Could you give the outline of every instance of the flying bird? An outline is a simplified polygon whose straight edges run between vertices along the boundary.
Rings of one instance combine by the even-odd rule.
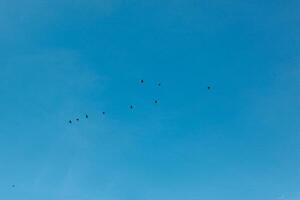
[[[79,118],[77,118],[76,120],[78,123],[79,119]]]
[[[103,115],[107,114],[105,113],[107,112],[102,112]]]
[[[12,185],[13,189],[15,186],[16,185]]]
[[[155,100],[154,103],[157,104],[158,104],[158,100]]]
[[[133,109],[134,108],[133,105],[130,105],[130,109]]]
[[[209,86],[206,88],[209,90],[212,88]]]
[[[159,81],[158,86],[161,86],[161,83]]]
[[[69,120],[70,125],[72,122],[72,120]]]
[[[85,117],[88,118],[89,116],[88,117],[87,113]]]
[[[142,79],[139,81],[142,83],[144,83],[144,80]]]

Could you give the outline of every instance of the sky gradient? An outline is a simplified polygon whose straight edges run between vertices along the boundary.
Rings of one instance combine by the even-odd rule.
[[[156,0],[152,1],[134,0],[130,1],[114,0],[59,0],[37,1],[0,0],[0,199],[11,200],[154,200],[300,200],[300,13],[300,1],[258,0],[247,1],[229,0]],[[69,120],[78,118],[81,122],[68,124]],[[128,109],[131,104],[135,105],[134,111]],[[153,103],[154,99],[159,99],[158,106]],[[143,85],[139,84],[140,79],[146,80]],[[83,119],[87,112],[89,119]],[[100,115],[102,111],[106,112],[105,116]],[[157,87],[159,81],[162,85]]]

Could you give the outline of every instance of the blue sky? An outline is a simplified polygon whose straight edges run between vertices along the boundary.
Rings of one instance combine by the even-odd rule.
[[[300,195],[300,125],[300,38],[300,2],[296,0],[282,1],[192,0],[131,1],[113,0],[67,0],[37,1],[0,0],[0,198],[8,200],[28,199],[33,200],[99,200],[170,200],[218,200],[222,199],[239,200],[300,200]],[[69,125],[67,120],[81,118],[80,123]],[[135,104],[134,112],[127,109],[130,104]],[[142,87],[138,82],[141,78],[146,80]],[[159,99],[159,105],[153,105],[153,99]],[[85,112],[89,114],[89,120],[84,119]],[[212,85],[212,91],[207,90],[208,85]],[[101,116],[102,111],[108,112],[105,116]],[[161,81],[161,88],[155,85]]]

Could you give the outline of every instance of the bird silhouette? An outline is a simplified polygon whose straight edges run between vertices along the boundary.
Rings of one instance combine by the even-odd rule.
[[[79,118],[77,118],[76,120],[78,123],[79,119]]]
[[[211,88],[211,86],[208,86],[207,89],[210,90]]]
[[[72,120],[69,120],[70,125],[72,122]]]
[[[102,112],[103,115],[107,114],[105,113],[107,112]]]
[[[143,83],[144,83],[144,80],[142,78],[140,82]]]
[[[12,185],[13,189],[15,186],[16,185]]]
[[[130,109],[133,109],[135,107],[132,105],[130,105]]]
[[[157,104],[158,104],[158,100],[155,100],[154,103]]]
[[[158,86],[161,86],[161,83],[159,81]]]
[[[85,117],[88,118],[89,116],[88,117],[87,113]]]

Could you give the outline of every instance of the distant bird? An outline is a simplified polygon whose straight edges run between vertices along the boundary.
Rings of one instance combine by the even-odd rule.
[[[158,86],[161,86],[161,83],[159,81]]]
[[[78,123],[79,119],[79,118],[77,118],[76,120]]]
[[[134,108],[133,105],[130,105],[130,109],[133,109]]]
[[[139,81],[142,83],[144,83],[144,80],[142,79]]]
[[[206,88],[209,90],[212,88],[209,86]]]
[[[69,120],[70,125],[72,122],[72,120]]]
[[[12,185],[13,189],[15,186],[16,185]]]
[[[157,104],[158,104],[158,100],[155,100],[154,103]]]
[[[107,114],[105,113],[107,112],[102,112],[103,115]]]
[[[87,113],[85,117],[88,118],[89,116],[88,117]]]

